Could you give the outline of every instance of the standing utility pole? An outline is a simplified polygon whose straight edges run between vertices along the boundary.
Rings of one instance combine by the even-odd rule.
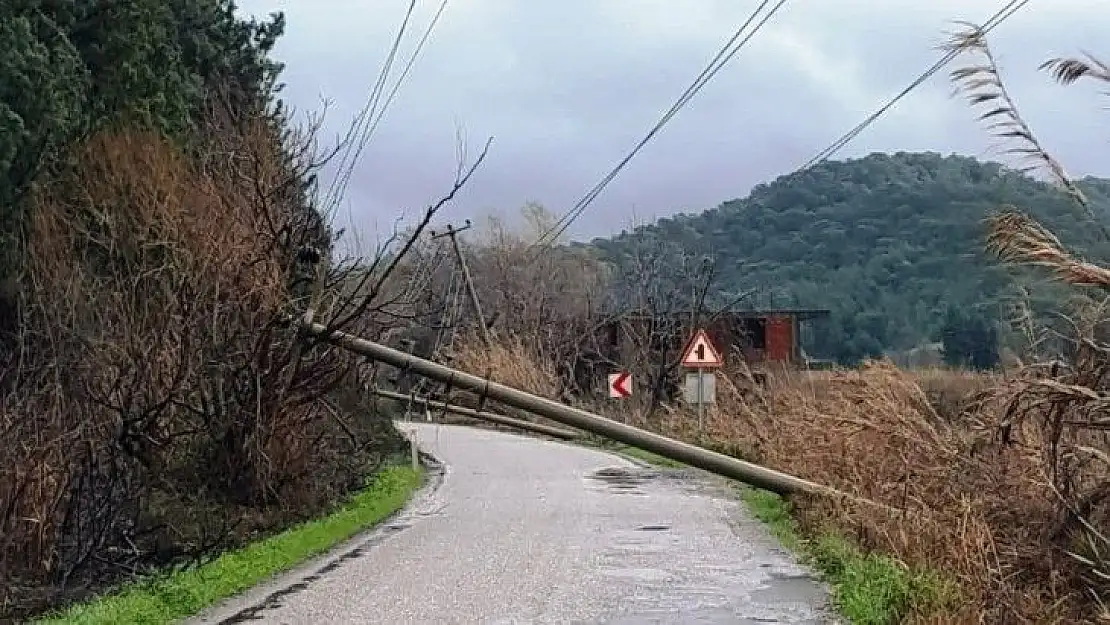
[[[463,227],[456,229],[450,223],[446,227],[446,232],[438,234],[430,230],[431,239],[436,239],[446,236],[450,238],[453,250],[456,257],[459,269],[465,282],[472,306],[479,324],[481,338],[487,348],[491,346],[492,342],[473,282],[457,239],[457,234],[472,227],[468,218]]]

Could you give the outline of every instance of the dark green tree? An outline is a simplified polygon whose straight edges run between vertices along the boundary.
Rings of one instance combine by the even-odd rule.
[[[25,218],[24,198],[32,182],[63,146],[78,136],[84,127],[84,110],[89,82],[88,74],[78,52],[60,26],[36,9],[35,2],[0,4],[0,334],[11,327],[16,317],[17,288],[14,277],[19,255],[19,230]]]
[[[188,145],[201,114],[215,101],[231,114],[270,112],[275,144],[280,144],[290,119],[279,107],[271,107],[279,87],[276,81],[283,66],[267,57],[284,29],[284,16],[275,12],[269,21],[241,20],[231,0],[14,0],[0,3],[0,326],[13,319],[17,287],[14,278],[19,261],[21,234],[27,211],[25,196],[33,181],[49,173],[73,142],[98,130],[119,125],[156,131]]]
[[[971,368],[977,370],[987,370],[995,368],[1000,361],[999,350],[999,338],[996,326],[986,315],[978,311],[965,311],[951,306],[946,309],[944,324],[941,329],[941,338],[944,362],[950,366]]]

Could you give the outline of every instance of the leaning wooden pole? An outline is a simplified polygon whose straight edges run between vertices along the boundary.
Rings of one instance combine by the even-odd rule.
[[[537,423],[530,422],[506,416],[429,399],[382,389],[372,389],[378,396],[403,402],[410,401],[440,410],[488,422],[529,431],[566,440],[571,440],[579,437],[579,433],[575,431]]]
[[[563,424],[661,455],[679,462],[781,494],[803,492],[852,499],[858,498],[826,486],[634,427],[451,368],[339,331],[328,331],[326,326],[306,321],[302,321],[302,331],[308,335],[373,359],[432,379],[456,388],[464,389]]]

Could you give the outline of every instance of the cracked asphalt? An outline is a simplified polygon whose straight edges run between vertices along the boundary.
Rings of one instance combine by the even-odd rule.
[[[428,485],[402,514],[322,559],[311,562],[193,619],[194,623],[262,623],[285,624],[359,623],[410,624],[608,623],[616,625],[677,624],[836,623],[827,608],[827,589],[783,551],[760,523],[752,519],[723,484],[696,472],[647,468],[611,454],[572,445],[461,426],[401,423],[425,452],[443,461]]]

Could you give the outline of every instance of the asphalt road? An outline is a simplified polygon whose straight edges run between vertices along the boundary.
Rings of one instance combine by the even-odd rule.
[[[393,522],[360,538],[325,559],[313,562],[196,619],[197,623],[256,622],[282,624],[368,623],[487,624],[532,623],[690,624],[835,623],[825,612],[826,590],[781,550],[758,522],[751,519],[722,484],[688,471],[648,469],[610,454],[575,446],[459,426],[400,424],[412,430],[425,451],[443,461],[442,473]]]

